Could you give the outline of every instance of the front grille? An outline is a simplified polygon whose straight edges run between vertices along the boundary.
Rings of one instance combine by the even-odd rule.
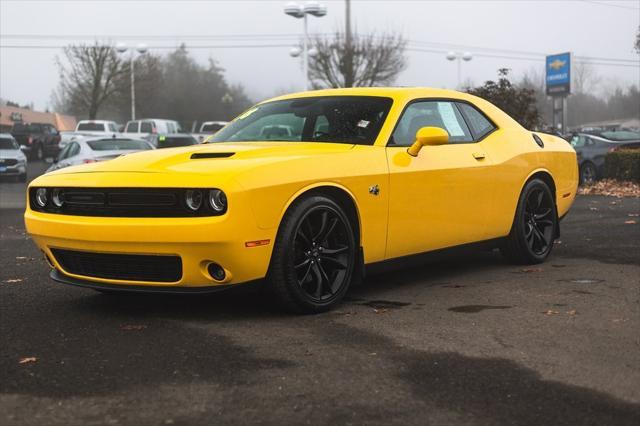
[[[58,262],[67,273],[89,277],[127,281],[170,282],[178,282],[182,276],[182,262],[180,257],[171,255],[148,255],[110,254],[90,252],[85,252],[54,248],[50,250]]]
[[[0,166],[13,166],[17,164],[18,163],[17,159],[0,159]]]
[[[196,217],[220,215],[226,213],[214,211],[206,200],[207,189],[201,189],[204,199],[200,208],[196,211],[190,210],[185,204],[185,194],[188,189],[178,188],[56,188],[60,193],[64,203],[58,208],[52,201],[53,188],[47,188],[48,194],[48,199],[45,207],[41,207],[36,203],[35,196],[37,188],[31,187],[29,195],[31,209],[51,213],[81,216],[112,217]]]

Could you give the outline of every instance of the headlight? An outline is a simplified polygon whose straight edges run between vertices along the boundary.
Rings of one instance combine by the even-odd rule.
[[[199,190],[187,190],[185,196],[185,201],[188,208],[193,211],[197,211],[201,207],[203,198],[202,192]]]
[[[222,212],[226,209],[227,205],[227,200],[226,196],[224,192],[218,189],[214,189],[209,191],[209,203],[212,209],[217,212]]]
[[[52,201],[55,206],[59,208],[64,204],[64,194],[62,190],[58,188],[57,188],[52,191]]]
[[[36,192],[36,203],[41,207],[45,207],[47,203],[47,189],[45,188],[39,188]]]

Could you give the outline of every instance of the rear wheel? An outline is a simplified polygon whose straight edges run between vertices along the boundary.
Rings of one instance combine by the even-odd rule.
[[[271,288],[278,302],[290,311],[298,313],[315,313],[329,310],[340,302],[349,288],[354,272],[356,260],[356,244],[352,225],[342,208],[335,201],[323,196],[312,196],[297,201],[290,207],[281,224],[272,257],[268,279]]]
[[[553,195],[548,185],[540,179],[533,179],[525,185],[520,197],[511,231],[501,249],[502,254],[513,262],[521,264],[534,264],[543,262],[551,252],[555,238],[558,220]]]
[[[597,176],[597,171],[595,165],[592,163],[588,162],[583,164],[580,168],[580,185],[590,185],[596,182]]]

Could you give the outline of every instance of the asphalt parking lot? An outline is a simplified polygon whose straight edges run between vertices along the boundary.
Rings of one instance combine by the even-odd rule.
[[[640,216],[640,199],[580,196],[562,226],[562,235],[547,263],[524,268],[507,264],[496,252],[476,252],[439,259],[418,268],[371,277],[350,292],[348,300],[335,311],[315,316],[293,316],[278,312],[258,290],[235,291],[207,296],[108,296],[55,283],[48,279],[48,268],[24,231],[22,216],[24,184],[1,182],[0,191],[0,425],[183,424],[536,424],[640,425]],[[39,172],[31,165],[31,176]]]

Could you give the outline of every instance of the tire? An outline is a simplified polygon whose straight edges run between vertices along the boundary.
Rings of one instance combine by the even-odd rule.
[[[289,312],[307,314],[323,312],[331,309],[340,303],[350,286],[356,267],[357,252],[353,226],[343,209],[333,200],[324,196],[317,195],[296,200],[289,208],[280,225],[267,277],[268,285],[277,302]]]
[[[580,170],[580,185],[590,185],[594,183],[597,179],[597,170],[594,164],[590,162],[586,162],[581,165]]]
[[[522,190],[517,206],[511,230],[509,235],[500,249],[503,255],[514,264],[535,264],[542,263],[549,255],[553,247],[558,225],[557,210],[552,192],[545,182],[537,178],[528,182]]]

